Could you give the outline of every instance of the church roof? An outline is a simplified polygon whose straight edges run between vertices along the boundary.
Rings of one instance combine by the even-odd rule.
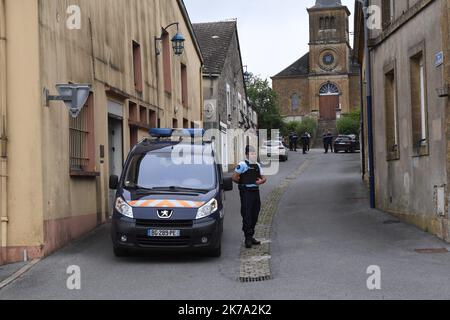
[[[318,8],[333,7],[337,7],[342,6],[341,0],[316,0],[316,3],[314,7],[312,8]]]
[[[281,72],[272,78],[283,77],[295,76],[308,75],[309,73],[309,53],[307,53],[298,60]]]
[[[232,39],[237,29],[237,21],[221,21],[223,22],[201,23],[193,24],[193,28],[199,43],[202,54],[204,58],[204,73],[220,74],[222,72]]]
[[[307,76],[310,74],[309,57],[309,53],[307,53],[291,65],[276,75],[271,78],[293,77],[302,76]],[[358,63],[350,58],[349,63],[349,74],[359,74],[359,67]],[[352,57],[352,54],[349,56]]]

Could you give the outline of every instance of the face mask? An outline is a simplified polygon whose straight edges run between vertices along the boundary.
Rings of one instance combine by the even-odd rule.
[[[252,164],[256,164],[257,162],[257,154],[255,153],[250,153],[248,157],[248,161]]]

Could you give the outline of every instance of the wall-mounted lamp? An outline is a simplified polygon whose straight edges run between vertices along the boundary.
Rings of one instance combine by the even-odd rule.
[[[248,66],[243,66],[244,71],[243,75],[244,73],[244,80],[247,84],[251,79],[252,75],[248,70]]]
[[[89,96],[90,92],[91,86],[87,84],[59,84],[55,86],[59,94],[60,95],[54,96],[49,94],[49,90],[45,88],[43,92],[45,101],[45,106],[49,106],[49,101],[63,101],[69,110],[70,115],[74,118],[78,116],[85,104]]]
[[[179,23],[178,22],[174,23],[173,23],[162,29],[162,32],[160,37],[155,37],[155,48],[157,57],[161,53],[157,45],[157,41],[162,41],[165,34],[167,34],[167,29],[172,26],[176,25],[177,29],[177,31],[176,35],[172,38],[171,43],[172,41],[172,46],[175,55],[179,56],[183,54],[184,48],[185,39],[184,36],[180,33],[179,28]]]

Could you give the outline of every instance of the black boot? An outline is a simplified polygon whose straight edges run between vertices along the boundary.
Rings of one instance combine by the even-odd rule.
[[[252,238],[252,245],[258,246],[261,245],[261,242],[257,240],[254,238]]]
[[[245,246],[247,249],[251,249],[253,244],[252,238],[246,238],[245,242]]]

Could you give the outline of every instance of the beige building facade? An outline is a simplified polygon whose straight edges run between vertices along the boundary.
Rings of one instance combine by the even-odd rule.
[[[119,174],[130,148],[153,127],[201,127],[203,110],[202,81],[202,57],[183,0],[136,0],[130,1],[112,0],[77,0],[69,7],[66,1],[52,0],[0,0],[0,120],[1,154],[0,191],[1,243],[0,264],[45,256],[107,220],[111,209],[112,195],[108,189],[109,174]],[[91,94],[78,118],[72,119],[62,101],[45,102],[43,91],[47,88],[53,95],[57,94],[54,86],[59,83],[82,83],[91,85]],[[170,41],[177,31],[176,24],[163,31],[163,27],[178,22],[179,30],[186,39],[184,51],[181,55],[175,55]]]
[[[370,60],[372,75],[375,183],[376,206],[445,240],[450,242],[448,193],[450,160],[449,119],[449,73],[450,67],[449,26],[450,0],[387,1],[370,1],[379,8],[378,27],[370,31]],[[355,54],[362,64],[365,60],[364,53],[363,18],[361,5],[357,0],[356,5],[355,32]],[[368,154],[365,153],[364,172],[367,179]],[[364,122],[367,129],[367,113]],[[367,151],[368,140],[364,140]]]

